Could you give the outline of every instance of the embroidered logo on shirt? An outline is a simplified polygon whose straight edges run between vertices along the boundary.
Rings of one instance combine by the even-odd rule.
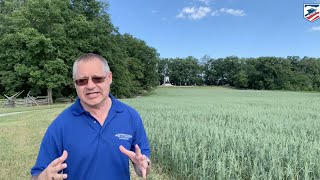
[[[119,133],[115,135],[117,137],[122,140],[128,140],[132,138],[132,135],[128,134],[123,134]]]

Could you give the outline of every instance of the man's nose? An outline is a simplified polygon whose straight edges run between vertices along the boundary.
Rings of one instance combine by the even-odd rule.
[[[92,80],[91,78],[88,79],[88,83],[86,87],[86,88],[91,89],[93,89],[96,85]]]

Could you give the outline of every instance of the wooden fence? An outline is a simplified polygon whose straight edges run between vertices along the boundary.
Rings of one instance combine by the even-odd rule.
[[[25,107],[39,105],[37,106],[44,105],[48,105],[49,103],[48,97],[46,96],[40,96],[33,98],[34,97],[30,97],[15,99],[10,99],[12,100],[6,99],[0,99],[0,107]]]
[[[4,107],[5,102],[6,104],[7,99],[0,99],[0,107]]]
[[[50,104],[49,99],[47,96],[43,96],[31,97],[30,95],[30,97],[15,99],[11,100],[7,99],[0,99],[0,108],[3,107],[22,107],[37,106],[46,105]],[[59,98],[54,101],[57,103],[71,103],[75,101],[76,100],[72,97],[67,97],[69,98]]]

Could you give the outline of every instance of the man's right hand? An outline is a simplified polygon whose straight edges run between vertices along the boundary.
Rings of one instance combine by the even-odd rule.
[[[59,171],[61,171],[67,167],[67,165],[66,163],[62,163],[67,159],[68,154],[66,150],[64,150],[62,156],[52,161],[45,170],[40,173],[38,177],[31,179],[42,180],[58,180],[65,179],[67,178],[67,174],[59,174]]]

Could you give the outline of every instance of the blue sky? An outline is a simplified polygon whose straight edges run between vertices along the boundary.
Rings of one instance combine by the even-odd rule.
[[[255,57],[268,56],[285,57],[294,55],[299,56],[320,57],[320,19],[310,22],[304,19],[304,3],[320,3],[320,0],[283,0],[279,1],[271,0],[267,1],[241,0],[108,0],[109,6],[109,12],[113,24],[118,27],[121,34],[128,33],[139,39],[143,40],[150,46],[155,48],[162,58],[171,58],[193,56],[199,59],[205,55],[215,58],[231,56],[232,55],[240,57]]]

